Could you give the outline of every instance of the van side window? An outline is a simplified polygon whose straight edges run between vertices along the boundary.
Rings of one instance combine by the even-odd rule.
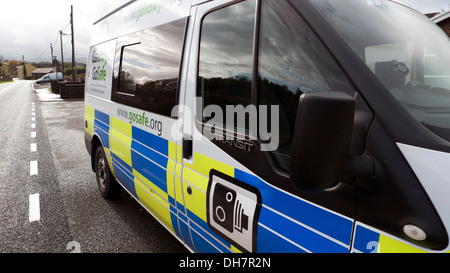
[[[200,44],[197,95],[202,98],[202,109],[203,134],[209,139],[222,140],[217,138],[222,128],[233,129],[239,133],[245,132],[246,140],[257,141],[274,149],[261,151],[270,153],[271,165],[278,171],[289,172],[292,140],[294,130],[299,98],[303,93],[321,91],[338,91],[345,92],[353,96],[354,90],[348,80],[330,54],[289,2],[284,0],[261,0],[260,20],[255,20],[256,1],[245,1],[211,12],[203,18]],[[225,117],[229,114],[227,106],[254,106],[256,114],[254,120],[250,111],[243,111],[246,115],[245,126],[239,126],[239,114],[235,115],[234,128],[228,127],[230,120]],[[217,119],[216,112],[209,116],[211,106],[219,106],[223,117]],[[255,36],[258,32],[258,50],[253,51]],[[209,135],[210,130],[208,126],[214,127],[214,135]],[[272,111],[278,111],[273,115],[279,119],[272,118]],[[222,124],[210,120],[223,120]],[[231,146],[241,144],[234,141]],[[263,109],[268,110],[263,115]],[[255,21],[260,23],[255,26]],[[252,124],[257,124],[255,129]],[[261,125],[266,125],[263,130]]]
[[[135,43],[137,44],[126,45],[122,47],[121,54],[121,65],[119,69],[119,85],[118,92],[123,94],[127,94],[135,96],[136,94],[136,89],[137,83],[134,75],[138,74],[137,70],[141,67],[135,64],[133,65],[133,56],[138,56],[139,48],[140,43]]]
[[[259,62],[259,95],[258,99],[260,105],[279,105],[279,141],[278,150],[271,152],[272,156],[278,167],[284,170],[288,170],[290,162],[290,153],[298,103],[300,97],[304,92],[322,91],[331,90],[302,45],[303,38],[296,37],[288,27],[286,26],[269,6],[266,3],[263,8],[261,31],[260,51]]]
[[[224,115],[222,120],[225,124],[215,123],[215,125],[244,133],[248,133],[248,122],[243,126],[238,126],[238,122],[234,120],[233,124],[226,124],[230,119],[226,122],[225,114],[227,105],[233,106],[237,105],[248,106],[251,102],[252,71],[254,19],[256,1],[252,0],[243,2],[214,11],[205,16],[202,24],[199,63],[199,69],[197,93],[203,100],[202,114],[205,107],[212,105],[220,107]],[[203,122],[207,122],[211,117],[203,116]]]
[[[178,82],[180,71],[183,45],[187,19],[182,19],[173,22],[134,33],[120,38],[116,52],[116,58],[113,81],[112,100],[116,102],[170,117],[172,108],[177,104]]]

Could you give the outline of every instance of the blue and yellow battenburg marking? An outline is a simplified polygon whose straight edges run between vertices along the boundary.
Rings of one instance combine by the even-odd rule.
[[[198,252],[239,252],[238,249],[212,231],[207,222],[207,193],[210,171],[213,169],[255,187],[260,191],[262,203],[255,236],[257,252],[349,252],[352,238],[353,220],[313,204],[270,185],[253,175],[201,154],[194,152],[194,164],[185,164],[182,170],[181,147],[170,141],[147,132],[86,105],[86,119],[88,123],[86,130],[90,135],[97,135],[102,142],[115,176],[127,190],[133,196],[160,221],[190,248]],[[189,185],[191,189],[192,194],[185,194]]]

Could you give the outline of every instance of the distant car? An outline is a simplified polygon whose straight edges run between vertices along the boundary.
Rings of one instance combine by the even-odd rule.
[[[53,81],[62,81],[63,79],[63,74],[60,72],[56,73],[51,73],[47,74],[36,81],[37,84],[51,83],[49,82]]]

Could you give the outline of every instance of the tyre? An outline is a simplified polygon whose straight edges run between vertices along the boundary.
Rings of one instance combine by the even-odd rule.
[[[103,198],[108,199],[117,199],[120,194],[122,189],[119,183],[115,179],[112,174],[110,170],[106,155],[102,146],[99,146],[96,151],[95,156],[95,168],[96,178],[99,190]]]

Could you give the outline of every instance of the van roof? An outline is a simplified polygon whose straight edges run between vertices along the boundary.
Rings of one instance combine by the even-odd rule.
[[[211,0],[171,0],[173,1],[167,0],[149,0],[145,1],[131,0],[104,0],[99,6],[97,13],[96,19],[94,25],[100,22],[115,13],[121,10],[131,4],[135,2],[143,2],[154,3],[162,5],[167,5],[167,2],[173,2],[182,3],[183,1],[187,2],[191,2],[192,7],[193,6],[206,2],[213,1]],[[107,2],[109,4],[103,4]]]
[[[97,17],[95,18],[99,18],[94,22],[94,25],[106,18],[125,7],[134,2],[138,0],[115,0],[114,2],[107,5],[103,4],[107,1],[103,1],[99,7],[97,12]],[[100,8],[101,5],[102,8]]]
[[[134,32],[180,19],[189,16],[191,6],[210,1],[211,0],[113,0],[111,4],[106,4],[107,8],[100,14],[100,19],[95,22],[91,36],[91,46],[99,44],[116,38]]]

